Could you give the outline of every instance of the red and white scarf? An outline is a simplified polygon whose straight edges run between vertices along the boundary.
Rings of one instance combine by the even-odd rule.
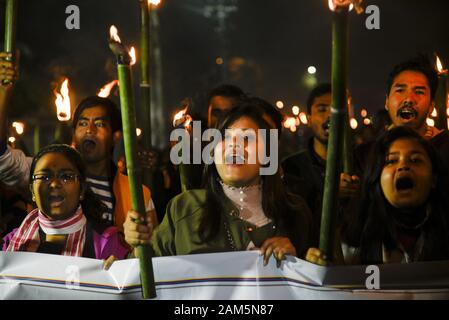
[[[79,207],[74,216],[64,220],[50,220],[38,209],[31,211],[24,220],[12,238],[8,246],[7,251],[22,251],[35,252],[38,250],[41,240],[39,234],[39,229],[42,229],[45,234],[52,235],[68,235],[66,241],[62,255],[71,256],[82,256],[84,246],[86,230],[86,219],[82,211],[81,207]]]

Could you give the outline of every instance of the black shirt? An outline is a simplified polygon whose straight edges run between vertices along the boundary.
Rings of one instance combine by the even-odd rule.
[[[282,166],[284,173],[283,179],[288,191],[299,195],[306,200],[308,206],[311,210],[313,217],[314,225],[319,227],[321,220],[322,198],[323,198],[325,174],[326,168],[326,161],[321,158],[315,151],[313,147],[313,137],[307,142],[307,148],[296,153],[288,157],[282,162]]]

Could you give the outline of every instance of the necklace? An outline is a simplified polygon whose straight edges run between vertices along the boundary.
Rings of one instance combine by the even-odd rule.
[[[227,221],[224,221],[224,225],[226,233],[228,244],[231,249],[231,251],[237,251],[237,249],[235,245],[235,242],[233,238]]]
[[[220,181],[224,194],[233,204],[237,210],[235,210],[233,215],[255,226],[260,227],[272,221],[265,215],[262,205],[262,184],[240,187],[230,186]]]

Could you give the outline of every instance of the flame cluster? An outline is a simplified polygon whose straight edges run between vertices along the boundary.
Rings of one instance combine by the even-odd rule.
[[[110,32],[110,39],[116,42],[121,44],[122,42],[118,32],[117,26],[113,25],[110,27],[109,34]],[[135,47],[131,47],[128,53],[131,59],[131,63],[130,64],[131,66],[136,64],[137,60],[137,53]]]

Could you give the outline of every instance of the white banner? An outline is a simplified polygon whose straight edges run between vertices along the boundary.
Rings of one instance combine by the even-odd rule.
[[[222,253],[153,258],[153,266],[155,274],[157,299],[224,300],[329,299],[449,299],[449,261],[395,265],[385,265],[377,267],[356,266],[338,267],[320,267],[290,256],[278,269],[272,258],[264,268],[262,258],[257,251]],[[0,299],[141,299],[138,261],[135,259],[116,261],[108,271],[103,270],[101,260],[22,252],[16,253],[0,252]],[[376,281],[380,289],[366,290],[366,284],[376,286]]]

